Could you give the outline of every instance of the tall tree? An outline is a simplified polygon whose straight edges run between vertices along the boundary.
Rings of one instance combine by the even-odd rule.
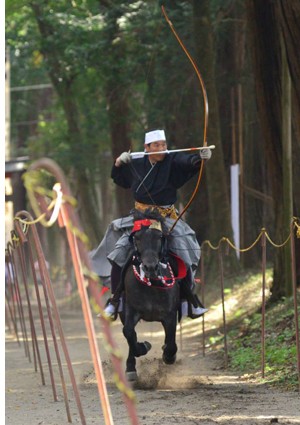
[[[41,51],[47,62],[48,72],[53,85],[57,92],[62,104],[66,119],[68,130],[68,142],[72,149],[72,169],[77,171],[72,174],[76,184],[77,193],[79,200],[80,214],[85,224],[85,228],[93,243],[95,236],[98,241],[101,236],[101,231],[97,217],[97,209],[93,198],[90,194],[89,180],[86,165],[82,166],[82,158],[84,154],[85,147],[83,141],[83,135],[80,126],[80,116],[75,94],[76,84],[75,84],[78,71],[78,63],[66,65],[64,61],[69,59],[66,54],[62,54],[62,48],[67,50],[67,46],[63,42],[63,33],[61,33],[61,39],[58,38],[58,28],[62,29],[61,25],[55,28],[55,23],[60,24],[59,19],[55,21],[52,16],[53,14],[51,2],[45,0],[42,2],[31,1],[31,7],[34,13],[41,36]],[[65,38],[65,42],[68,43],[72,32],[70,31]],[[62,19],[67,19],[66,15]]]
[[[104,16],[106,23],[103,37],[103,41],[106,47],[106,54],[109,55],[109,68],[106,69],[107,75],[105,82],[105,91],[110,129],[112,155],[115,160],[122,152],[132,149],[131,135],[130,130],[131,124],[129,103],[128,99],[130,92],[128,85],[129,80],[128,75],[128,66],[125,65],[128,58],[125,35],[120,26],[120,18],[123,17],[124,11],[121,5],[113,7],[105,1],[98,0],[105,12]],[[127,215],[132,207],[132,200],[122,188],[116,187],[118,215]]]
[[[284,241],[289,232],[289,228],[284,226],[283,217],[283,183],[282,152],[283,146],[281,138],[282,115],[281,106],[282,90],[281,77],[281,45],[280,40],[281,28],[285,28],[284,36],[285,44],[290,46],[287,50],[288,61],[293,83],[293,89],[299,87],[295,77],[299,71],[299,59],[295,56],[293,46],[299,42],[299,24],[300,20],[299,7],[299,2],[290,0],[288,10],[285,9],[286,3],[278,2],[267,0],[263,2],[255,0],[248,0],[247,4],[248,16],[248,22],[252,39],[257,100],[266,152],[266,160],[272,183],[272,193],[275,209],[275,240]],[[283,250],[276,250],[274,261],[274,277],[272,291],[273,300],[286,294],[286,285],[282,278],[285,274],[285,269],[291,265],[285,264]]]
[[[220,133],[220,122],[218,110],[218,100],[216,87],[215,68],[215,48],[213,31],[210,17],[211,15],[210,0],[201,1],[201,2],[194,0],[193,5],[195,35],[196,49],[196,54],[207,89],[210,111],[209,119],[210,123],[208,133],[208,142],[217,146],[213,154],[213,158],[209,163],[205,169],[208,194],[209,210],[209,230],[210,238],[215,244],[223,235],[232,238],[232,232],[230,214],[230,207],[228,187],[223,152],[222,141]]]

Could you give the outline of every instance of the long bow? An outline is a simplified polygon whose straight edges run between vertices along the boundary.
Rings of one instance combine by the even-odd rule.
[[[199,70],[195,62],[184,45],[182,41],[176,31],[165,10],[163,4],[161,7],[164,17],[177,40],[193,67],[197,75],[201,88],[203,94],[204,112],[204,119],[203,142],[203,147],[207,147],[207,139],[208,117],[208,101],[206,89],[203,79]],[[200,168],[196,185],[191,197],[178,217],[171,228],[170,232],[172,231],[178,221],[186,211],[189,207],[193,201],[198,190],[201,180],[203,172],[204,165],[204,161],[202,159]]]

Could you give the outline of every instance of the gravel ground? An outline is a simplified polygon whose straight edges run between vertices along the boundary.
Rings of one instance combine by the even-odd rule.
[[[226,424],[237,425],[257,425],[274,423],[285,424],[300,424],[300,398],[298,392],[282,392],[253,382],[248,378],[229,374],[222,366],[223,361],[217,353],[208,353],[203,357],[201,345],[201,319],[192,321],[187,319],[178,330],[177,339],[179,348],[176,364],[169,366],[163,364],[161,360],[161,348],[164,337],[160,323],[140,323],[136,328],[141,341],[146,339],[151,342],[152,348],[146,357],[138,359],[138,369],[139,379],[134,388],[136,399],[136,408],[140,425],[196,425]],[[54,402],[43,342],[42,335],[36,324],[46,383],[42,386],[40,373],[34,371],[34,366],[25,355],[23,343],[19,344],[10,331],[6,329],[5,390],[5,425],[61,425],[68,424],[66,410],[57,366],[53,360],[54,373],[59,401]],[[98,393],[83,317],[80,311],[68,310],[61,313],[61,319],[80,394],[81,401],[87,425],[92,424],[105,424]],[[104,347],[99,319],[95,318],[95,326],[103,369],[106,379],[108,396],[114,424],[119,425],[131,424],[123,399],[113,380],[113,371],[109,357]],[[80,418],[65,362],[63,366],[67,387],[72,423],[81,424]],[[119,320],[111,325],[114,336],[125,358],[127,351],[127,345],[122,334]],[[206,319],[208,323],[213,312],[209,312]],[[52,347],[51,358],[55,359]]]

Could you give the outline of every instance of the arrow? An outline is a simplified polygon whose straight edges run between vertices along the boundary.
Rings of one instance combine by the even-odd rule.
[[[169,150],[153,152],[134,152],[130,153],[131,158],[134,159],[140,158],[144,156],[145,155],[164,154],[174,153],[176,152],[195,151],[207,149],[215,149],[215,145],[209,145],[211,146],[195,147]]]

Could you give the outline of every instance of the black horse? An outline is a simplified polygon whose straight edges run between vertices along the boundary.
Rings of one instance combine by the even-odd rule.
[[[157,214],[148,212],[143,216],[135,217],[133,231],[130,237],[133,244],[133,251],[126,265],[123,269],[122,278],[124,293],[124,306],[123,311],[120,315],[123,325],[123,333],[127,340],[129,347],[129,353],[126,364],[126,370],[127,378],[132,381],[137,379],[136,366],[136,358],[145,355],[151,348],[151,344],[147,341],[138,343],[135,325],[142,319],[149,322],[156,321],[161,322],[165,332],[165,338],[162,357],[165,364],[171,364],[175,363],[177,349],[176,336],[177,317],[180,305],[180,294],[179,285],[174,273],[178,275],[177,259],[167,255],[167,234],[162,217]]]

